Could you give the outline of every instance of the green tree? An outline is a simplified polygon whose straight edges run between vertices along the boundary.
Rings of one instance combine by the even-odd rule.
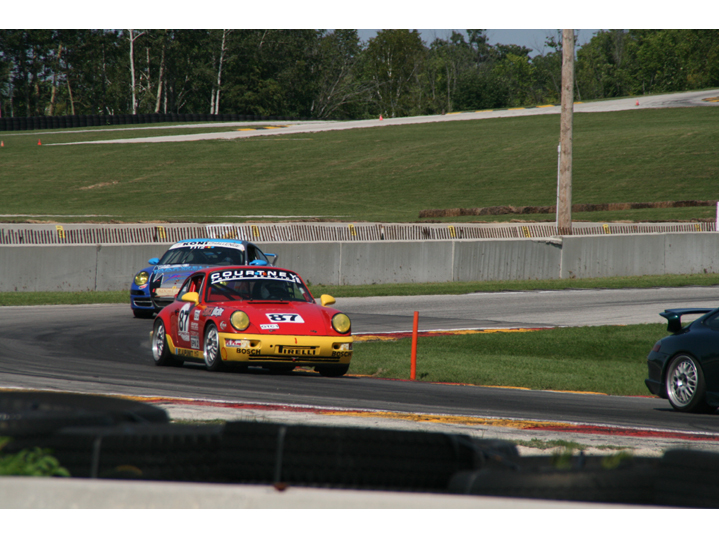
[[[475,52],[460,33],[452,31],[449,39],[445,40],[437,38],[430,45],[425,68],[425,76],[428,87],[428,103],[426,113],[442,113],[451,112],[456,109],[455,103],[459,78],[463,72],[473,67],[475,59]]]
[[[319,118],[350,118],[363,116],[368,102],[371,88],[370,84],[362,80],[357,71],[359,55],[361,51],[361,45],[357,30],[335,30],[320,37],[318,59],[315,73],[316,91],[310,111],[311,116]]]
[[[390,117],[405,116],[420,113],[422,108],[422,89],[418,83],[423,69],[427,51],[418,30],[381,30],[370,40],[363,54],[363,77],[372,84],[373,108],[376,113]]]

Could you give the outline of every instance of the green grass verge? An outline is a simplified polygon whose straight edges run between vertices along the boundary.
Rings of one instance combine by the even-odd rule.
[[[354,221],[417,221],[420,209],[509,205],[551,205],[556,202],[557,146],[560,115],[445,122],[239,139],[188,142],[51,146],[55,143],[129,136],[129,130],[74,133],[66,129],[42,135],[43,146],[37,146],[38,133],[11,133],[0,151],[0,213],[12,215],[57,215],[57,221],[77,221],[72,215],[107,215],[106,220],[126,221],[151,220],[224,222],[245,220],[248,215],[320,216]],[[719,166],[714,149],[719,142],[719,108],[647,109],[606,113],[574,114],[573,203],[643,202],[715,198]],[[650,210],[574,215],[579,220],[631,219],[652,220],[712,218],[714,208],[681,208],[673,210]],[[165,129],[155,133],[179,134],[182,130]],[[133,136],[146,136],[150,131],[133,130]]]
[[[581,279],[534,280],[520,281],[491,281],[428,283],[414,283],[334,286],[310,284],[310,290],[317,299],[323,294],[329,294],[338,298],[349,297],[396,296],[466,294],[468,293],[531,290],[554,290],[603,288],[610,289],[697,286],[719,286],[719,274],[694,274],[690,275],[670,275]],[[0,306],[67,304],[129,303],[129,290],[108,292],[0,292]]]
[[[316,297],[327,293],[336,297],[357,297],[459,294],[482,292],[490,292],[532,290],[598,289],[643,288],[693,286],[712,286],[719,285],[719,274],[692,274],[690,275],[669,275],[580,279],[562,279],[515,281],[485,281],[434,283],[414,283],[335,286],[323,285],[310,285],[311,292]]]
[[[719,286],[719,273],[702,273],[694,275],[647,275],[639,277],[609,277],[598,279],[550,279],[531,281],[480,281],[441,283],[411,283],[333,286],[309,284],[312,295],[318,298],[323,294],[329,294],[338,298],[384,296],[410,296],[460,294],[470,294],[476,292],[495,292],[525,290],[563,290],[583,288],[651,288],[687,286]],[[0,292],[0,306],[29,305],[76,305],[86,303],[130,303],[130,293],[126,290],[114,292]]]
[[[654,343],[667,334],[665,324],[645,324],[643,325],[562,328],[519,333],[515,332],[425,337],[418,338],[416,379],[421,381],[459,383],[489,386],[511,386],[531,389],[594,392],[615,395],[650,395],[643,382],[647,374],[646,357]],[[386,378],[410,379],[411,338],[396,341],[364,342],[355,343],[350,373]]]
[[[126,303],[129,309],[130,298],[129,291],[98,292],[0,292],[0,306],[18,306],[51,305],[95,304],[112,303]]]

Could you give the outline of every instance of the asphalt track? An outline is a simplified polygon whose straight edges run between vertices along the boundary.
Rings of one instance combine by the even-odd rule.
[[[597,426],[675,431],[699,439],[719,440],[719,415],[690,415],[673,412],[666,400],[657,399],[415,382],[347,376],[338,379],[324,378],[312,372],[302,371],[277,376],[263,371],[210,373],[203,366],[189,364],[181,368],[158,368],[152,364],[149,342],[150,321],[133,318],[127,305],[84,305],[78,306],[0,307],[0,387],[41,389],[219,401],[248,405],[279,405],[351,409],[368,411],[463,416],[523,421],[578,423]],[[406,298],[344,298],[337,304],[352,316],[355,334],[411,329],[412,309],[433,314],[422,318],[424,329],[560,326],[570,317],[573,325],[653,322],[663,321],[656,313],[665,308],[679,306],[715,306],[719,301],[719,287],[691,287],[675,289],[626,290],[574,290],[559,292],[528,292]],[[620,317],[622,309],[634,310],[632,322]]]
[[[440,115],[349,121],[261,122],[270,129],[251,129],[257,122],[238,122],[202,124],[192,124],[191,127],[236,126],[237,130],[228,132],[188,134],[168,136],[151,136],[152,130],[161,127],[147,127],[139,128],[147,131],[148,137],[66,143],[56,143],[48,145],[99,144],[180,142],[203,140],[229,140],[253,137],[284,135],[363,128],[369,128],[452,121],[460,121],[554,114],[560,114],[560,107],[555,105],[534,107],[522,107],[507,109],[463,112]],[[637,110],[645,108],[698,107],[718,107],[719,103],[715,100],[719,95],[719,89],[693,92],[626,98],[586,103],[574,103],[574,113],[607,112]],[[176,128],[186,128],[188,125],[181,125]],[[167,129],[167,125],[160,128]]]

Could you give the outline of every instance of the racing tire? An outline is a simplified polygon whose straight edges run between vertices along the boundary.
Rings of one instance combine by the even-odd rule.
[[[147,310],[133,309],[133,314],[135,318],[145,319],[149,319],[153,317],[154,313],[154,310]]]
[[[349,369],[349,365],[340,365],[336,366],[324,366],[316,368],[317,372],[322,376],[329,377],[340,377],[347,373]]]
[[[220,352],[219,334],[216,327],[213,323],[207,325],[205,332],[203,349],[205,364],[208,371],[221,371],[224,367]]]
[[[154,363],[158,366],[177,366],[182,365],[182,361],[175,358],[169,349],[164,322],[159,317],[155,322],[153,329],[151,345]]]
[[[706,385],[701,365],[691,356],[687,354],[679,354],[670,361],[665,380],[665,388],[668,400],[675,410],[688,413],[699,413],[711,411],[705,401]]]

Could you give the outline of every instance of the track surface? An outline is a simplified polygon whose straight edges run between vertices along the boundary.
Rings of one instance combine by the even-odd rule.
[[[182,142],[201,140],[226,140],[264,136],[286,135],[351,129],[452,121],[479,120],[485,119],[554,114],[560,114],[560,106],[541,106],[541,107],[475,111],[429,116],[420,116],[401,118],[388,118],[383,120],[333,121],[279,122],[261,122],[278,129],[240,130],[232,132],[204,133],[167,136],[151,136],[152,127],[142,128],[148,130],[148,137],[136,138],[49,144],[53,145],[84,144],[104,144]],[[705,100],[719,97],[719,89],[683,93],[616,99],[586,103],[575,103],[573,112],[582,113],[639,110],[647,108],[696,107],[701,106],[718,107],[719,103]],[[224,126],[235,125],[239,128],[257,125],[253,122],[228,122]],[[212,127],[218,124],[195,124],[191,127]]]
[[[87,306],[0,307],[0,386],[90,392],[224,400],[228,401],[338,407],[407,412],[575,422],[641,428],[671,429],[697,433],[719,434],[719,414],[708,416],[674,413],[666,401],[658,399],[579,394],[396,381],[347,376],[337,379],[324,378],[312,373],[298,372],[287,375],[272,375],[260,370],[248,373],[209,373],[201,365],[188,365],[182,368],[157,368],[152,363],[148,338],[153,321],[134,319],[127,305],[99,305]],[[480,294],[402,298],[344,298],[337,305],[352,316],[355,333],[411,329],[413,309],[433,314],[422,318],[424,329],[445,329],[453,327],[506,327],[661,322],[658,312],[667,307],[719,305],[719,287],[694,287],[677,289],[614,290]],[[628,311],[632,320],[616,316]]]

